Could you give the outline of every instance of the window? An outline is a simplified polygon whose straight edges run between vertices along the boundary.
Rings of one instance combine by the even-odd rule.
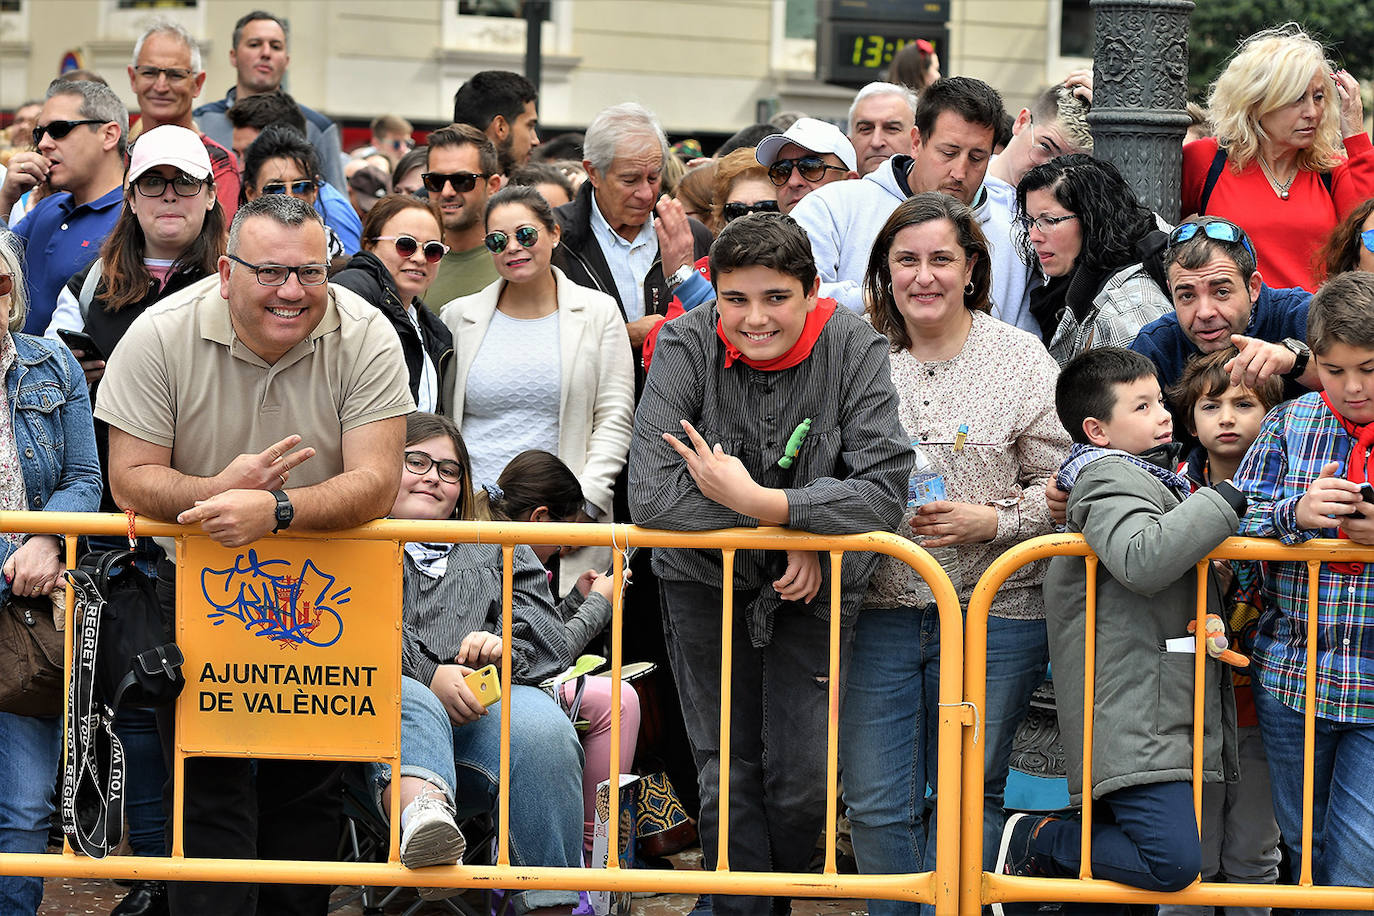
[[[1091,58],[1093,53],[1094,27],[1094,15],[1090,5],[1090,0],[1061,0],[1059,23],[1059,56]]]
[[[523,18],[523,0],[458,0],[458,11],[460,16],[470,16],[474,15],[505,18]]]
[[[17,13],[21,11],[21,4],[22,0],[0,0],[0,13]]]
[[[786,0],[784,32],[787,39],[804,39],[811,40],[815,39],[817,16],[817,5],[815,0]]]
[[[194,9],[198,4],[198,0],[117,0],[116,8],[120,10],[139,10],[152,11],[172,9]]]

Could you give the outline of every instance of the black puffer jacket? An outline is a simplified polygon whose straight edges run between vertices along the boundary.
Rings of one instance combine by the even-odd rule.
[[[354,292],[383,312],[396,330],[401,343],[408,372],[411,393],[417,400],[422,373],[422,352],[427,353],[435,366],[438,378],[442,379],[447,363],[453,356],[453,341],[451,332],[427,306],[417,298],[412,304],[420,327],[419,336],[400,299],[394,280],[381,260],[370,252],[360,251],[352,257],[342,270],[331,277],[329,282]],[[439,413],[446,413],[446,398],[441,384],[439,388]]]

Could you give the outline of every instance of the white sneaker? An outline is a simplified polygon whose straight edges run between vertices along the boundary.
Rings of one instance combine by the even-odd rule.
[[[444,799],[424,793],[410,804],[400,842],[400,860],[405,867],[415,869],[429,866],[459,864],[466,847],[465,841]],[[441,899],[461,894],[465,889],[450,887],[419,887],[418,891],[421,898],[426,900]]]

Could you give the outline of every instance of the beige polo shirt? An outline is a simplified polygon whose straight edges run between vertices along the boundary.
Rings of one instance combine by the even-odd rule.
[[[371,422],[407,414],[415,410],[398,336],[383,313],[349,291],[329,286],[326,312],[312,333],[271,366],[255,354],[233,332],[226,300],[220,296],[218,275],[213,275],[151,307],[133,323],[111,355],[100,388],[96,417],[135,437],[172,449],[171,468],[191,476],[212,477],[241,453],[259,453],[286,436],[297,433],[317,454],[291,471],[291,487],[316,485],[343,472],[342,433]]]

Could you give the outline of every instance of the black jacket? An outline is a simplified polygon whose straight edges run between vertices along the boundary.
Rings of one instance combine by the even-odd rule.
[[[554,253],[552,262],[577,284],[602,291],[616,299],[624,318],[625,308],[605,257],[591,228],[593,186],[588,181],[583,183],[573,201],[556,209],[555,214],[561,229],[561,241]],[[661,259],[657,255],[644,281],[645,315],[665,315],[673,296],[665,280]],[[691,263],[707,254],[712,241],[711,233],[702,223],[688,217],[694,241]]]
[[[439,379],[439,412],[443,413],[448,399],[442,385],[444,371],[453,354],[452,334],[436,315],[417,298],[413,304],[421,331],[418,336],[401,300],[394,280],[381,260],[370,252],[360,251],[352,257],[342,270],[330,278],[330,283],[339,285],[357,294],[385,314],[395,329],[400,340],[408,372],[411,393],[417,400],[422,373],[422,347],[434,363]]]

